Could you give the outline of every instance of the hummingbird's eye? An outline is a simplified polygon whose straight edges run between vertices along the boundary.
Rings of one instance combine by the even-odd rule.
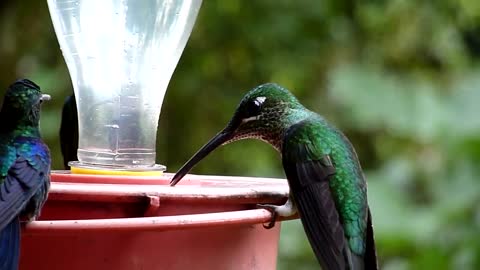
[[[266,99],[266,97],[258,97],[249,102],[247,110],[248,116],[251,117],[259,115],[263,104]]]
[[[261,112],[263,104],[266,99],[266,97],[258,97],[256,98],[251,100],[246,104],[246,108],[245,115],[242,121],[243,123],[248,122],[253,120],[257,120]]]

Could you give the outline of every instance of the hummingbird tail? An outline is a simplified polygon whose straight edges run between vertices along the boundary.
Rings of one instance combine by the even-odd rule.
[[[375,242],[373,229],[372,220],[370,209],[368,209],[367,225],[366,240],[366,251],[364,259],[365,263],[365,269],[370,269],[374,270],[378,269],[378,265],[377,258]]]
[[[18,217],[15,217],[0,233],[0,269],[5,270],[17,270],[19,265],[20,245],[20,222]]]
[[[367,220],[366,243],[366,251],[363,257],[349,252],[349,256],[351,259],[351,265],[352,265],[350,269],[355,270],[378,270],[377,258],[376,253],[373,230],[371,214],[368,208]]]

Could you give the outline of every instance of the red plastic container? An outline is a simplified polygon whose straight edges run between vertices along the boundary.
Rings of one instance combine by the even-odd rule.
[[[257,203],[285,203],[288,193],[287,180],[281,179],[187,175],[177,187],[169,187],[170,174],[160,177],[77,175],[55,170],[52,174],[52,185],[48,200],[42,212],[40,220],[26,224],[22,236],[21,270],[62,270],[88,270],[183,269],[235,270],[276,269],[280,222],[271,230],[264,229],[262,225],[270,220],[271,215],[267,210],[254,208]]]

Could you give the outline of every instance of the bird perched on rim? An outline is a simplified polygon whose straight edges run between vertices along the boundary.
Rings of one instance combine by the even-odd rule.
[[[48,147],[41,139],[39,129],[40,106],[43,101],[51,99],[49,95],[42,94],[38,85],[27,79],[21,79],[10,85],[6,93],[0,113],[0,270],[18,270],[20,247],[20,218],[31,220],[38,216],[47,196],[50,183],[50,155]]]
[[[367,185],[359,161],[352,145],[344,135],[321,116],[307,109],[287,90],[276,84],[268,83],[256,87],[244,96],[227,126],[197,152],[173,177],[170,183],[173,187],[204,157],[221,145],[242,139],[255,138],[269,143],[281,154],[283,165],[290,189],[289,200],[283,205],[258,205],[272,212],[273,217],[267,228],[273,227],[278,216],[287,217],[298,213],[311,246],[322,268],[326,270],[361,269],[377,269],[376,255],[371,215],[367,201]]]
[[[70,169],[68,163],[71,161],[78,161],[77,154],[79,136],[78,125],[78,118],[76,102],[75,96],[76,95],[72,94],[65,100],[62,111],[62,115],[60,128],[59,135],[62,157],[63,155],[64,167],[66,169]]]

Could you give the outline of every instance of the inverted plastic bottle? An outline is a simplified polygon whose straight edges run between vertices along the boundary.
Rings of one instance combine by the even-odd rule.
[[[190,34],[202,0],[76,0],[48,0],[50,13],[58,40],[70,74],[76,97],[79,119],[79,141],[78,158],[81,164],[92,167],[131,168],[148,168],[155,165],[155,145],[159,116],[165,93],[169,82]]]

